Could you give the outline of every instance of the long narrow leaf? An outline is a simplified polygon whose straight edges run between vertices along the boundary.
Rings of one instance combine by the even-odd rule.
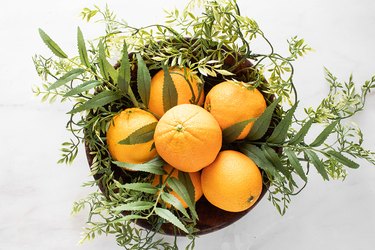
[[[88,56],[86,47],[85,42],[81,29],[78,26],[77,31],[77,35],[78,49],[80,57],[81,63],[87,67],[88,68],[90,68],[90,64]]]
[[[83,83],[72,89],[63,96],[65,97],[69,97],[78,94],[80,94],[93,88],[101,84],[101,82],[96,80],[92,80]]]
[[[311,119],[305,123],[297,133],[289,142],[289,144],[297,144],[303,141],[306,135],[311,127],[312,123],[313,125],[313,120]]]
[[[52,90],[57,88],[63,85],[68,82],[72,81],[73,80],[78,76],[82,74],[86,70],[79,68],[75,68],[77,69],[72,69],[72,70],[66,73],[55,82],[49,86],[48,90]]]
[[[317,147],[324,143],[325,141],[331,133],[332,131],[336,126],[338,122],[339,121],[334,121],[325,128],[317,137],[310,145],[312,147]]]
[[[320,175],[322,176],[324,180],[329,180],[329,176],[328,176],[327,172],[323,163],[319,158],[317,154],[314,151],[306,149],[304,151],[308,157],[309,159],[315,167]]]
[[[195,212],[194,205],[194,198],[193,200],[191,199],[188,191],[186,188],[179,179],[173,177],[169,177],[171,178],[168,178],[167,183],[172,189],[174,191],[183,199],[190,209],[191,208],[192,208],[191,211],[194,210]]]
[[[106,55],[104,45],[102,41],[100,41],[98,46],[99,48],[99,56],[98,61],[100,72],[103,78],[108,81],[112,80],[112,81],[116,82],[118,78],[118,74],[114,67],[109,63],[106,57]]]
[[[161,195],[161,199],[165,202],[171,205],[181,212],[184,215],[188,218],[190,218],[190,217],[186,210],[183,206],[181,202],[173,195],[172,194],[163,192]]]
[[[150,97],[150,93],[151,77],[148,69],[143,59],[140,54],[136,54],[137,59],[137,63],[138,67],[137,72],[137,84],[138,92],[144,105],[147,107],[149,102]]]
[[[289,128],[292,122],[293,115],[296,109],[297,105],[297,102],[296,104],[292,106],[292,107],[287,113],[285,116],[275,128],[273,132],[269,138],[268,137],[267,142],[269,142],[279,144],[284,142]]]
[[[164,75],[163,92],[162,90],[163,96],[163,104],[164,112],[168,111],[171,108],[177,105],[178,99],[178,94],[176,88],[176,87],[170,74],[168,69],[169,68],[164,65],[163,66]]]
[[[128,48],[126,43],[124,39],[124,43],[122,53],[121,64],[119,69],[118,78],[118,84],[119,88],[124,94],[128,94],[129,88],[130,87],[131,73],[129,58],[128,52]]]
[[[240,151],[243,153],[247,156],[254,161],[259,168],[264,170],[269,173],[273,176],[279,176],[279,175],[273,163],[268,160],[261,149],[254,145],[248,144],[241,146]]]
[[[113,162],[116,166],[127,169],[138,171],[146,172],[158,175],[162,175],[166,173],[165,172],[162,167],[165,163],[161,158],[157,157],[155,157],[155,158],[147,162],[140,164],[134,164],[123,162],[115,161]]]
[[[230,143],[236,140],[238,137],[249,123],[255,121],[256,119],[257,118],[253,118],[246,120],[236,123],[231,126],[224,129],[223,130],[222,132],[224,141],[228,143]]]
[[[307,177],[305,173],[301,164],[296,155],[292,150],[285,148],[284,151],[288,158],[289,162],[296,172],[301,178],[302,179],[306,182],[307,182]]]
[[[154,122],[140,128],[136,130],[132,133],[126,138],[120,141],[119,140],[119,144],[131,145],[135,144],[139,144],[148,142],[152,140],[154,135],[155,130],[157,123],[158,122]]]
[[[52,52],[57,56],[61,58],[68,58],[68,57],[64,51],[46,34],[43,30],[39,28],[39,32],[40,36],[41,37],[43,41]]]
[[[262,148],[262,149],[267,160],[268,160],[273,163],[273,164],[277,170],[283,174],[283,175],[289,179],[291,179],[291,176],[289,172],[284,166],[279,156],[271,147],[263,145]]]
[[[354,168],[355,169],[359,168],[360,165],[357,163],[348,158],[339,152],[332,150],[331,150],[327,152],[330,156],[332,156],[338,160],[336,161],[338,161],[344,165],[350,168]]]
[[[146,210],[152,208],[154,205],[154,203],[147,201],[134,201],[136,202],[132,202],[121,205],[113,208],[112,210],[115,211],[135,211]]]
[[[253,126],[247,137],[248,140],[252,140],[253,141],[258,140],[264,136],[264,135],[267,131],[271,122],[273,113],[278,103],[280,102],[281,98],[277,98],[273,103],[269,105],[261,116],[255,121]]]
[[[123,185],[123,188],[131,190],[134,190],[146,193],[152,194],[156,194],[158,190],[158,188],[157,188],[150,183],[127,183]]]
[[[169,210],[162,208],[158,208],[158,206],[155,210],[155,212],[157,215],[171,223],[186,233],[188,233],[188,231],[181,221],[171,212]]]
[[[83,111],[100,107],[117,100],[121,98],[121,96],[119,93],[108,90],[101,92],[90,99],[81,105],[75,108],[69,112],[67,113],[71,114]]]

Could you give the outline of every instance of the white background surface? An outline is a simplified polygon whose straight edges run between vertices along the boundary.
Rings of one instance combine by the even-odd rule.
[[[79,24],[87,38],[93,38],[100,26],[90,26],[80,20],[79,13],[83,7],[92,7],[94,3],[104,7],[105,1],[122,18],[137,27],[161,21],[164,15],[162,10],[185,5],[186,1],[167,0],[159,1],[136,0],[79,1],[75,0],[55,1],[41,0],[27,1],[2,1],[0,11],[0,150],[0,250],[31,249],[119,249],[112,237],[102,237],[81,245],[77,244],[86,216],[84,212],[75,217],[70,215],[72,203],[91,192],[80,184],[90,179],[86,160],[82,150],[73,166],[56,165],[60,144],[70,137],[64,128],[67,118],[68,104],[41,104],[39,99],[33,97],[31,86],[40,82],[34,70],[31,58],[34,54],[51,55],[38,36],[37,28],[41,27],[70,55],[76,53],[76,29]],[[236,223],[220,231],[198,238],[196,249],[248,249],[265,250],[280,249],[284,250],[318,249],[363,250],[374,249],[375,241],[375,167],[364,162],[359,170],[349,171],[349,175],[344,182],[339,181],[325,182],[313,172],[310,176],[308,187],[298,196],[294,198],[286,215],[281,217],[266,198],[249,214]],[[356,82],[361,83],[375,74],[375,2],[371,0],[325,0],[305,1],[290,0],[252,1],[238,0],[242,13],[256,20],[278,50],[284,50],[289,37],[296,35],[302,37],[316,50],[297,63],[295,81],[302,101],[300,107],[318,104],[328,90],[324,81],[323,66],[327,67],[341,79],[345,81],[352,72]],[[375,92],[368,97],[367,110],[352,119],[362,127],[367,147],[374,150]],[[183,247],[186,242],[182,237],[180,242]]]

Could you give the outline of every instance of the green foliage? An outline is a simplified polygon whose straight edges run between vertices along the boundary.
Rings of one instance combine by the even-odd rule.
[[[269,105],[263,114],[255,120],[242,121],[222,131],[225,146],[238,149],[253,160],[262,171],[265,184],[268,188],[268,198],[281,214],[285,213],[293,195],[298,194],[305,186],[312,167],[325,179],[345,179],[347,168],[359,168],[358,160],[364,160],[375,166],[375,153],[363,147],[364,138],[360,129],[346,120],[364,108],[367,95],[375,88],[375,76],[364,83],[358,92],[352,76],[343,84],[327,68],[325,73],[330,89],[328,94],[316,108],[305,108],[306,117],[300,120],[296,116],[298,97],[293,81],[294,70],[293,62],[311,50],[304,40],[295,36],[288,40],[289,53],[283,56],[276,52],[274,48],[255,20],[241,15],[235,0],[218,1],[192,1],[183,11],[173,10],[167,12],[166,23],[137,28],[117,19],[116,15],[107,8],[103,10],[96,6],[92,9],[86,8],[81,13],[83,19],[89,21],[94,18],[105,23],[105,35],[92,41],[85,41],[83,32],[77,27],[77,56],[70,57],[40,28],[39,35],[55,57],[46,57],[38,55],[33,57],[35,68],[42,81],[41,85],[33,87],[33,92],[44,101],[71,100],[74,104],[68,113],[69,119],[66,126],[74,138],[63,143],[60,163],[72,164],[78,153],[79,145],[84,144],[92,158],[91,171],[97,180],[84,185],[101,187],[105,192],[94,192],[84,199],[73,204],[73,212],[77,213],[85,208],[89,210],[87,225],[82,241],[93,239],[98,235],[114,234],[118,244],[126,249],[177,249],[176,243],[172,244],[153,238],[165,223],[172,223],[177,231],[185,232],[192,241],[185,249],[193,249],[198,215],[195,209],[194,188],[188,173],[179,172],[179,179],[172,177],[170,172],[157,186],[151,185],[156,175],[165,175],[163,159],[157,157],[145,163],[133,164],[115,161],[109,155],[105,135],[112,118],[126,107],[136,107],[148,110],[152,73],[164,67],[163,103],[165,111],[177,104],[177,92],[167,68],[175,66],[187,68],[199,76],[199,94],[210,89],[214,79],[233,79],[246,82],[262,91]],[[129,144],[143,143],[152,140],[156,122],[134,132],[120,143]],[[254,122],[252,130],[244,140],[235,140],[249,122]],[[322,132],[311,142],[306,142],[305,137],[317,126]],[[153,226],[151,230],[134,227],[133,223],[141,220],[147,221]],[[267,48],[263,51],[251,51],[252,43],[264,43]],[[186,210],[177,198],[169,193],[173,190],[189,205]],[[202,5],[203,14],[199,15],[191,8],[196,5]],[[111,64],[115,51],[120,51],[121,57],[116,59],[116,65]],[[255,63],[244,69],[240,68],[247,59]],[[194,96],[192,103],[199,101],[199,96]],[[287,112],[283,108],[287,105],[291,107]]]

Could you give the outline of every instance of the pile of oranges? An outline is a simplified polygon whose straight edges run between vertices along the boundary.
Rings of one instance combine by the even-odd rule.
[[[174,67],[168,69],[178,95],[177,105],[164,112],[163,99],[164,71],[162,70],[155,74],[151,81],[150,98],[147,110],[136,108],[127,108],[116,115],[110,123],[107,133],[107,144],[111,157],[117,161],[137,164],[146,162],[159,155],[166,163],[164,169],[168,174],[164,176],[155,176],[153,185],[157,185],[160,178],[164,180],[173,169],[172,176],[178,177],[178,171],[188,172],[194,187],[196,202],[203,194],[209,202],[215,206],[226,211],[235,212],[243,211],[251,207],[258,199],[262,191],[262,176],[260,170],[250,158],[240,152],[233,150],[223,150],[223,130],[239,122],[259,117],[264,111],[266,107],[266,103],[262,93],[248,84],[243,82],[228,80],[218,84],[211,88],[207,94],[199,90],[200,79],[188,69]],[[153,139],[147,142],[128,145],[119,144],[120,141],[126,138],[135,131],[152,123],[156,124]],[[240,140],[246,138],[254,122],[250,121],[236,139]],[[171,193],[186,207],[186,203],[175,193]]]

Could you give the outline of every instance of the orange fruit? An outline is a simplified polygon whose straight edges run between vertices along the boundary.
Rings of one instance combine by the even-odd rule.
[[[245,155],[237,151],[231,150],[226,150],[219,153],[215,161],[201,171],[201,182],[203,193],[209,202],[215,206],[221,209],[232,212],[238,212],[243,211],[251,207],[258,199],[262,191],[262,176],[260,170],[252,160]]]
[[[260,91],[254,88],[249,88],[249,85],[243,82],[225,81],[214,86],[207,94],[204,106],[215,118],[218,122],[221,128],[225,129],[239,122],[245,121],[250,119],[259,117],[263,113],[266,108],[266,102]],[[254,122],[250,122],[243,130],[237,138],[237,140],[246,138],[252,127]]]
[[[196,201],[197,201],[201,198],[203,194],[201,186],[201,176],[200,172],[193,172],[189,173],[190,178],[194,187],[195,202]],[[169,165],[167,164],[162,168],[168,173],[165,175],[155,175],[155,177],[152,184],[156,186],[166,181],[167,176],[172,172],[171,177],[174,177],[178,179],[179,170],[175,169]],[[184,200],[174,191],[171,191],[170,194],[174,195],[182,204],[184,208],[187,208],[188,206]]]
[[[204,100],[204,96],[203,89],[199,95],[199,78],[187,68],[172,67],[168,69],[177,91],[178,96],[177,101],[177,105],[182,104],[187,104],[191,103],[194,104],[203,105]],[[164,70],[159,70],[153,77],[151,81],[149,105],[148,107],[151,112],[160,117],[165,113],[164,109],[163,100],[164,73]],[[198,96],[199,96],[199,100],[197,101]]]
[[[179,170],[186,172],[195,172],[200,170],[213,162],[220,150],[222,143],[222,132],[218,123],[210,113],[201,107],[193,104],[183,104],[174,107],[167,111],[160,119],[156,127],[154,135],[155,146],[158,153],[168,164]]]
[[[157,119],[150,113],[141,109],[137,108],[129,108],[124,110],[115,116],[113,118],[107,131],[106,135],[109,152],[113,159],[117,161],[137,164],[146,162],[150,160],[156,156],[156,151],[154,148],[152,149],[153,140],[143,143],[128,145],[119,144],[120,141],[126,138],[135,131],[151,123],[157,122]]]

